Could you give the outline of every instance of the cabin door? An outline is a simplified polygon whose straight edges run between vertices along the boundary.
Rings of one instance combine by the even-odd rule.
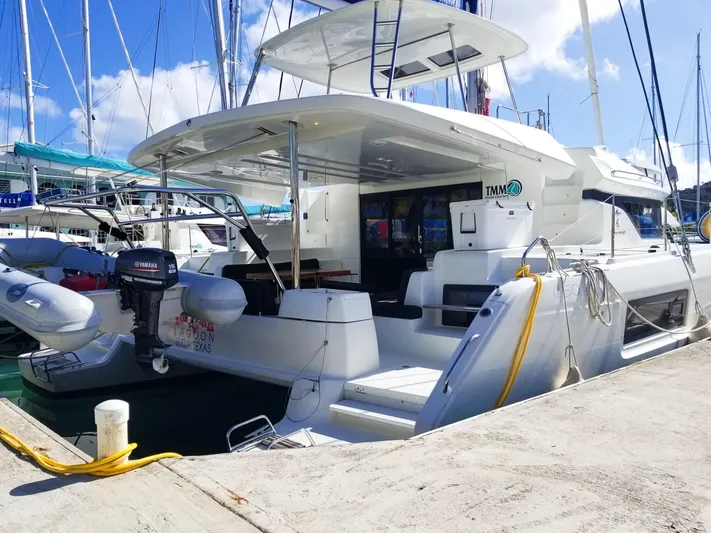
[[[403,275],[407,270],[424,268],[430,265],[438,251],[452,248],[451,224],[449,213],[449,202],[482,198],[481,182],[462,185],[361,195],[361,262],[362,282],[369,285],[378,292],[396,291],[400,285]]]

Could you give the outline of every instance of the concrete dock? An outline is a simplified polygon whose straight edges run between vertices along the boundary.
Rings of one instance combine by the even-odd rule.
[[[58,478],[45,473],[0,447],[0,531],[259,531],[270,532],[471,531],[502,532],[711,532],[711,362],[711,343],[703,342],[570,388],[512,406],[406,441],[233,455],[220,455],[169,460],[113,479]],[[81,453],[6,403],[0,403],[0,425],[62,460],[77,461],[84,458]]]

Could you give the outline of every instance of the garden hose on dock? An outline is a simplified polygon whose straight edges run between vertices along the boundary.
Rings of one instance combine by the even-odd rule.
[[[528,313],[513,356],[505,383],[495,404],[496,409],[502,407],[505,403],[514,385],[524,359],[530,338],[535,314],[542,287],[542,280],[540,275],[530,272],[530,265],[523,265],[516,273],[516,278],[533,278],[535,285],[532,298]]]
[[[93,461],[89,463],[68,465],[61,463],[41,454],[8,431],[0,427],[0,439],[22,455],[32,458],[44,469],[53,473],[62,475],[81,474],[87,474],[100,477],[107,477],[125,473],[162,459],[173,458],[182,458],[179,454],[170,452],[158,454],[135,460],[125,460],[138,445],[132,442],[124,449],[103,459]]]

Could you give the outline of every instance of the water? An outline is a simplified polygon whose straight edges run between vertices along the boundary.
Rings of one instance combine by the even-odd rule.
[[[129,440],[139,445],[130,457],[136,458],[167,451],[188,455],[201,455],[227,452],[225,433],[230,426],[263,413],[276,423],[284,416],[287,388],[257,382],[223,374],[210,373],[101,390],[89,393],[54,396],[26,386],[20,376],[15,360],[0,360],[0,395],[9,399],[23,410],[90,455],[96,456],[96,440],[93,407],[106,399],[122,399],[130,403]]]

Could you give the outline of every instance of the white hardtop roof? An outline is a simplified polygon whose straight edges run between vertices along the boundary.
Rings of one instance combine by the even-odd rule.
[[[56,206],[33,205],[21,207],[0,209],[0,223],[7,224],[28,224],[32,226],[57,227],[64,228],[94,230],[98,228],[98,222],[80,210],[75,208]],[[92,215],[104,222],[116,226],[111,214],[103,210],[91,209]],[[119,220],[125,220],[126,216],[119,216]]]
[[[415,86],[422,83],[456,75],[449,32],[451,26],[461,72],[475,70],[519,55],[527,50],[527,43],[515,34],[492,22],[471,13],[429,0],[404,0],[401,17],[393,89]],[[374,0],[365,1],[313,18],[279,34],[262,45],[264,64],[300,78],[326,86],[331,74],[331,87],[348,92],[371,94],[371,59],[373,47]],[[387,87],[393,47],[382,44],[394,41],[396,24],[379,24],[377,28],[374,86],[380,89]],[[378,21],[395,21],[398,13],[399,0],[378,0],[377,5]]]
[[[200,116],[175,125],[143,141],[129,153],[129,162],[142,168],[157,168],[157,154],[165,154],[170,175],[215,188],[226,188],[238,194],[254,198],[245,188],[277,187],[282,197],[289,182],[288,125],[291,120],[298,123],[299,169],[308,172],[309,181],[302,186],[322,186],[327,175],[329,184],[341,180],[360,182],[419,181],[434,177],[465,174],[479,167],[503,168],[507,161],[531,166],[531,176],[544,176],[554,179],[567,179],[575,169],[575,165],[563,147],[545,131],[495,118],[427,105],[354,95],[328,95],[256,104]]]

